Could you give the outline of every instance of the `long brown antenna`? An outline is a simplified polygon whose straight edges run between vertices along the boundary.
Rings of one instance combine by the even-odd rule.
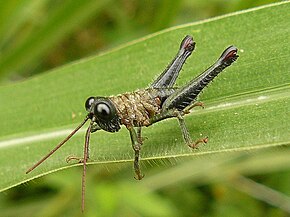
[[[52,150],[45,156],[34,165],[26,171],[26,175],[27,174],[33,170],[42,163],[48,158],[64,144],[81,128],[86,122],[89,118],[89,116],[86,116],[86,117],[82,123],[74,130],[61,142]]]
[[[92,121],[89,126],[86,132],[85,137],[84,154],[83,163],[83,167],[82,184],[82,212],[84,212],[85,204],[85,192],[86,170],[86,164],[88,157],[89,142],[90,138],[90,134],[93,121]]]

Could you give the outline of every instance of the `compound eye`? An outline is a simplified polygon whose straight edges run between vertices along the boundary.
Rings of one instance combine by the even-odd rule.
[[[95,99],[95,97],[90,97],[86,100],[85,105],[85,107],[88,112],[89,112],[91,108],[93,103],[94,103]]]
[[[112,111],[111,113],[111,108],[109,104],[102,102],[98,104],[95,107],[95,111],[94,111],[97,116],[102,119],[109,119],[111,117]]]

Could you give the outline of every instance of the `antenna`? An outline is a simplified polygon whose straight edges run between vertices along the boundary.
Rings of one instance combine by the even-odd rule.
[[[86,117],[80,125],[74,130],[62,141],[52,150],[45,156],[34,165],[26,171],[26,174],[30,173],[33,170],[42,163],[48,158],[64,144],[81,128],[86,122],[89,118],[89,116],[86,116]],[[91,128],[90,126],[89,128]]]

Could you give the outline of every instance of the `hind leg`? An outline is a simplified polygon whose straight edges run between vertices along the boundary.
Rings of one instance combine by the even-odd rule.
[[[225,50],[217,61],[210,67],[198,76],[192,80],[186,85],[178,89],[167,98],[162,105],[162,111],[173,109],[177,109],[177,110],[181,111],[185,109],[193,103],[204,88],[220,73],[227,67],[228,67],[238,58],[237,51],[237,47],[231,46]]]
[[[186,60],[192,53],[195,47],[195,43],[192,37],[187,35],[181,42],[179,50],[177,54],[170,64],[167,67],[151,85],[152,88],[172,88],[175,83],[180,71]]]

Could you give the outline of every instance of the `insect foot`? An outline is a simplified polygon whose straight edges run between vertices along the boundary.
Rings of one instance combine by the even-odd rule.
[[[134,168],[135,174],[134,179],[138,180],[142,180],[143,179],[145,175],[143,174],[142,173],[140,169],[139,163],[138,161],[140,160],[135,158],[134,163]]]
[[[208,142],[208,137],[203,138],[199,139],[193,143],[187,145],[189,146],[189,147],[194,149],[198,149],[198,147],[201,143],[205,143],[204,144]]]
[[[189,114],[191,109],[193,109],[195,107],[202,107],[200,108],[204,109],[204,103],[202,102],[196,102],[191,105],[187,107],[183,110],[184,114]]]
[[[137,173],[135,177],[134,175],[134,179],[138,180],[142,180],[145,176],[144,174],[139,173],[138,175]]]
[[[66,159],[67,164],[68,163],[73,160],[77,161],[79,163],[83,163],[84,161],[84,159],[80,157],[70,156],[69,155]]]

